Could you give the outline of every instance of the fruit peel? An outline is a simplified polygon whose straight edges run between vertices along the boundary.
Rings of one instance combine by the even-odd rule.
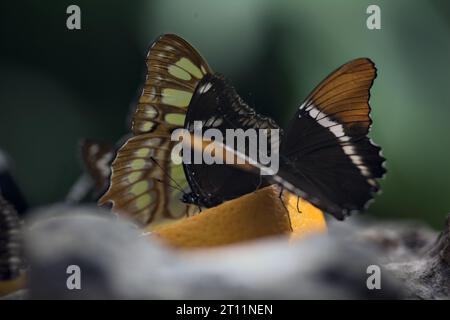
[[[224,203],[216,207],[205,210],[199,214],[168,224],[156,227],[151,230],[151,236],[155,236],[172,246],[180,248],[203,248],[221,246],[259,239],[264,237],[285,235],[293,239],[303,238],[308,235],[326,232],[326,224],[323,213],[318,209],[303,199],[299,199],[299,205],[297,210],[297,196],[284,191],[281,198],[279,186],[273,185]]]

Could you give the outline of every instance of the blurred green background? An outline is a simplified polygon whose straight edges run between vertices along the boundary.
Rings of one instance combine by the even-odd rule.
[[[1,4],[0,91],[0,147],[8,152],[15,161],[14,173],[31,205],[40,205],[60,200],[81,172],[77,146],[79,139],[89,137],[114,142],[127,131],[126,118],[143,79],[144,61],[147,47],[160,34],[170,32],[183,36],[198,49],[214,69],[230,78],[243,98],[260,112],[270,115],[284,125],[309,92],[332,70],[351,59],[363,56],[373,58],[378,68],[378,76],[372,89],[373,127],[371,137],[382,146],[387,160],[388,175],[382,183],[382,192],[369,210],[372,214],[386,218],[416,218],[439,228],[450,209],[450,1],[412,1],[314,0],[302,1],[235,0],[225,1],[200,0],[122,1],[41,1],[10,2]],[[66,9],[71,3],[81,6],[82,30],[70,31],[66,28]],[[371,3],[381,6],[382,29],[371,31],[366,28],[366,9]]]

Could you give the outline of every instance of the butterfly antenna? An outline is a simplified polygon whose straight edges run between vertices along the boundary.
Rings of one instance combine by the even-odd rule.
[[[167,183],[167,186],[174,189],[179,191],[183,193],[184,195],[184,191],[178,187],[173,185],[169,183]],[[163,183],[165,182],[160,179],[153,179],[156,181],[160,183],[165,184]]]
[[[183,189],[168,173],[156,160],[154,157],[150,157],[151,160],[161,169],[164,174],[165,175],[175,184],[179,191],[181,191],[184,195],[185,193]],[[175,187],[169,184],[168,185],[170,186],[174,188],[176,188]],[[159,182],[163,182],[157,179],[155,180],[158,180]]]
[[[256,193],[261,187],[263,180],[261,175],[259,175],[259,181],[257,185],[256,186],[255,191],[254,189],[253,193]]]

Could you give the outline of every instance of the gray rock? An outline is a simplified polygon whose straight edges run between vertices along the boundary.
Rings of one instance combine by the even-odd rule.
[[[404,283],[406,298],[417,299],[450,299],[450,239],[449,235],[450,225],[450,214],[443,230],[440,234],[418,223],[409,222],[383,223],[366,222],[357,224],[356,232],[348,232],[349,237],[362,246],[370,246],[379,252],[379,257],[385,269],[390,271],[395,277]]]
[[[313,237],[307,240],[288,243],[284,237],[266,239],[227,247],[190,252],[177,251],[162,244],[155,238],[144,237],[138,230],[125,221],[109,217],[105,213],[92,208],[80,208],[54,207],[50,216],[41,217],[33,222],[25,236],[28,260],[30,264],[30,290],[32,298],[85,299],[135,299],[306,299],[399,298],[404,296],[403,284],[394,278],[388,270],[384,269],[376,247],[352,240],[348,231],[333,227],[328,235]],[[369,290],[366,285],[368,265],[381,265],[382,285],[381,290]],[[69,265],[78,265],[81,270],[81,290],[69,290],[65,284],[69,276],[66,272]]]

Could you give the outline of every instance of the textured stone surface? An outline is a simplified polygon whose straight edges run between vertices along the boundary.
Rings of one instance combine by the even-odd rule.
[[[366,266],[377,262],[376,255],[345,241],[341,243],[337,235],[324,236],[288,244],[287,237],[275,238],[220,249],[192,252],[179,252],[164,246],[156,240],[141,236],[139,231],[123,221],[111,219],[86,209],[70,209],[66,214],[51,218],[47,217],[35,222],[26,236],[27,252],[31,267],[31,296],[37,298],[166,298],[172,299],[239,298],[345,298],[398,297],[400,292],[395,281],[386,274],[381,291],[369,291],[366,286]],[[82,272],[82,289],[69,291],[66,287],[66,267],[73,264],[80,265]]]
[[[355,243],[375,247],[379,253],[379,257],[385,269],[390,271],[395,277],[404,283],[405,291],[405,298],[420,299],[450,299],[450,240],[449,236],[450,224],[449,216],[444,226],[444,230],[440,234],[419,224],[407,222],[387,223],[365,223],[357,227],[355,232],[348,233]]]
[[[314,298],[341,299],[364,298],[448,298],[449,289],[448,241],[448,227],[436,242],[436,233],[419,225],[399,224],[378,224],[351,219],[345,222],[330,223],[329,234],[289,243],[286,237],[272,238],[215,249],[192,251],[177,251],[163,245],[157,240],[142,236],[139,230],[123,220],[109,218],[105,213],[91,208],[52,207],[50,216],[45,215],[33,222],[26,236],[27,256],[31,266],[30,298],[99,298],[226,299],[230,298],[257,299],[291,299]],[[73,264],[80,265],[82,290],[68,290],[66,286],[66,267]],[[378,264],[382,270],[381,290],[367,290],[367,265]],[[16,297],[27,297],[25,291]]]

